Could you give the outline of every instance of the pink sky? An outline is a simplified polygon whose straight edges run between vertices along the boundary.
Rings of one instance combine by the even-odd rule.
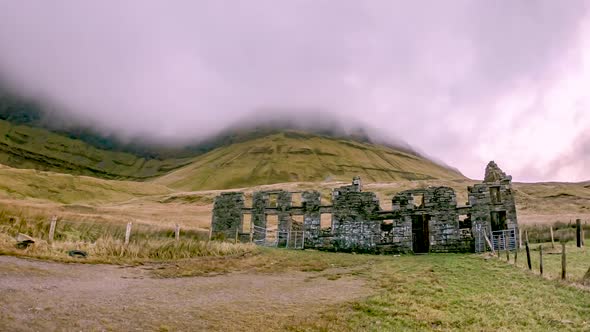
[[[8,0],[0,2],[0,78],[27,95],[40,97],[80,121],[126,137],[145,135],[164,140],[183,140],[207,136],[261,108],[280,116],[294,117],[293,109],[323,109],[402,139],[423,152],[457,168],[471,178],[482,178],[486,162],[494,160],[518,181],[590,181],[590,15],[585,1],[533,1],[362,1],[342,0],[242,1],[55,1]]]

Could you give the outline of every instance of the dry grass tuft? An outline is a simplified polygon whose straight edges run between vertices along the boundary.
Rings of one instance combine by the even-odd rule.
[[[183,239],[175,241],[173,230],[147,225],[134,225],[130,243],[126,245],[124,241],[125,225],[102,223],[85,223],[60,221],[56,230],[54,243],[46,242],[49,227],[49,223],[46,217],[26,215],[22,213],[15,215],[2,211],[0,215],[0,254],[18,255],[62,261],[83,261],[95,263],[119,263],[184,259],[196,257],[211,256],[231,256],[254,252],[258,250],[254,244],[236,244],[224,242],[206,241],[206,234],[196,232],[183,234]],[[35,238],[35,243],[25,249],[17,249],[15,237],[20,233],[26,234]],[[88,259],[71,258],[67,255],[69,250],[82,250],[88,253]]]

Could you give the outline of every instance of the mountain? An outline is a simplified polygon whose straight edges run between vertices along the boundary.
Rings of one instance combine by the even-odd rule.
[[[98,148],[79,139],[75,139],[45,129],[16,124],[0,119],[0,163],[17,168],[31,168],[35,169],[114,179],[122,179],[141,180],[161,175],[187,164],[191,160],[188,158],[176,158],[162,159],[145,157],[131,153]]]
[[[218,141],[209,141],[201,150],[210,152],[194,152],[191,157],[173,158],[151,158],[131,153],[98,148],[79,139],[75,139],[45,129],[15,124],[0,119],[0,163],[16,168],[28,168],[113,179],[148,180],[185,190],[210,189],[220,189],[292,181],[347,180],[355,175],[360,175],[370,182],[403,180],[464,178],[455,170],[442,166],[409,151],[348,138],[328,136],[287,130],[276,131],[243,132],[238,134],[222,136]]]
[[[188,190],[221,189],[247,187],[256,185],[298,181],[313,182],[338,180],[349,181],[354,175],[360,175],[365,182],[383,182],[404,180],[455,179],[466,179],[458,171],[445,167],[423,157],[386,146],[296,131],[286,131],[221,147],[197,157],[188,165],[152,181],[175,189]]]
[[[336,119],[325,119],[323,123],[319,121],[304,121],[308,125],[280,118],[263,123],[240,123],[202,141],[176,146],[149,142],[139,139],[123,142],[114,136],[102,134],[91,127],[73,124],[34,100],[19,97],[3,91],[0,85],[0,163],[17,168],[25,168],[120,180],[151,181],[181,190],[222,189],[294,181],[350,180],[354,175],[361,175],[366,181],[377,182],[403,180],[465,179],[458,171],[436,163],[416,153],[406,144],[378,144],[365,129],[345,130],[338,126]]]

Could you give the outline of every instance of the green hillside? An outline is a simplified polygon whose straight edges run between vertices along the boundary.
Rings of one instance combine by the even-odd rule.
[[[130,200],[136,198],[169,194],[173,191],[167,187],[145,182],[110,180],[91,177],[23,169],[18,169],[0,165],[0,198],[9,198],[21,200],[36,200],[56,202],[65,204],[78,203],[93,204],[118,202]]]
[[[339,180],[349,181],[354,175],[360,175],[365,182],[380,182],[404,180],[453,179],[464,179],[463,175],[456,171],[442,166],[422,157],[388,147],[355,141],[301,133],[292,131],[287,131],[218,148],[196,158],[189,165],[153,180],[156,183],[165,185],[175,189],[192,190],[238,188],[264,184],[299,181],[313,182]]]
[[[0,163],[19,168],[28,168],[115,179],[122,179],[139,180],[159,176],[186,164],[190,162],[188,158],[176,159],[167,159],[145,158],[130,153],[113,151],[97,148],[80,140],[69,138],[64,135],[58,134],[45,129],[15,124],[0,119]]]

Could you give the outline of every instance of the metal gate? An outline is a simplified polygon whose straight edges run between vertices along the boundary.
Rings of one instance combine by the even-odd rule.
[[[253,233],[252,237],[255,244],[268,247],[286,248],[295,249],[303,249],[304,245],[305,235],[303,231],[297,230],[299,231],[291,230],[287,231],[273,230],[267,230],[266,228],[253,225]]]
[[[518,244],[517,240],[516,231],[515,229],[504,230],[496,231],[492,232],[492,238],[491,240],[495,250],[501,251],[510,250],[514,250],[518,248]]]
[[[487,228],[483,227],[477,227],[475,234],[475,252],[477,253],[484,252],[489,250],[489,246],[485,238],[486,234],[492,245],[494,250],[498,250],[502,251],[507,250],[516,250],[518,247],[517,229],[511,229],[495,231],[487,233]]]

